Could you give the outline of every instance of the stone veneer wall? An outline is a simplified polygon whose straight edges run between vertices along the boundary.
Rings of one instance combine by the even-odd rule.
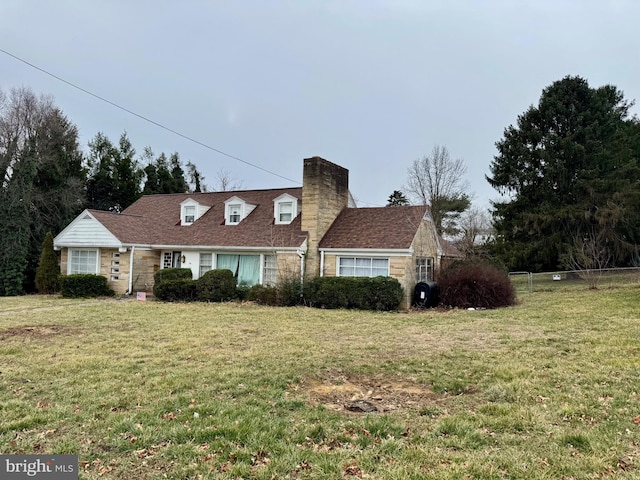
[[[313,157],[304,160],[303,171],[302,206],[302,230],[308,232],[308,247],[305,259],[305,278],[313,278],[319,275],[319,259],[318,246],[320,241],[341,211],[347,207],[349,195],[348,186],[348,170],[319,157]]]

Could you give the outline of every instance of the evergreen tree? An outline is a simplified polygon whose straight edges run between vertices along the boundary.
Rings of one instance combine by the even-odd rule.
[[[76,127],[55,107],[51,98],[43,96],[37,97],[29,88],[13,89],[8,96],[0,91],[0,176],[2,180],[0,187],[0,273],[0,295],[13,295],[34,289],[35,272],[41,244],[48,230],[59,231],[80,211],[84,203],[84,173],[81,154],[78,147]]]
[[[121,136],[116,148],[104,134],[99,133],[89,142],[90,152],[88,161],[89,177],[87,184],[87,195],[90,208],[119,212],[126,208],[141,196],[141,181],[144,173],[134,158],[135,152],[125,131]]]
[[[175,152],[170,156],[171,174],[173,181],[173,193],[185,193],[189,191],[187,183],[184,176],[184,171],[178,154],[179,153]]]
[[[42,245],[42,250],[35,277],[36,288],[39,293],[48,294],[59,291],[59,282],[60,270],[54,249],[53,240],[53,235],[50,230],[46,235]]]
[[[497,238],[496,251],[510,268],[534,271],[553,270],[561,266],[561,259],[570,253],[593,232],[606,245],[615,265],[624,265],[640,240],[640,140],[640,127],[636,118],[628,118],[629,106],[618,89],[609,85],[594,89],[581,77],[566,77],[543,90],[539,103],[518,117],[517,126],[509,126],[497,145],[498,153],[491,165],[492,176],[486,178],[497,191],[508,196],[509,200],[495,202],[493,215]]]
[[[407,205],[409,204],[409,202],[402,192],[395,189],[389,197],[387,201],[387,207]]]

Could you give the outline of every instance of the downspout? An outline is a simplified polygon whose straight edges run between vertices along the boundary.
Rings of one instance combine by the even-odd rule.
[[[135,246],[132,245],[131,248],[130,252],[129,267],[129,279],[128,290],[127,294],[129,295],[132,293],[133,277],[133,265]]]
[[[320,253],[320,277],[323,277],[324,275],[324,268],[325,254],[324,250],[321,250]]]
[[[305,254],[302,250],[297,250],[296,254],[297,253],[300,259],[300,276],[301,284],[305,283],[304,282],[304,258]]]

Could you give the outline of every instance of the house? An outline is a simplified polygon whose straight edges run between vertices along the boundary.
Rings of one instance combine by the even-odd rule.
[[[106,275],[110,286],[119,294],[150,290],[153,285],[153,274],[160,269],[171,267],[190,268],[195,279],[212,269],[225,268],[234,272],[240,285],[273,284],[284,278],[310,279],[319,276],[389,276],[399,279],[406,292],[405,306],[409,303],[417,281],[433,280],[438,269],[450,258],[459,256],[458,252],[436,234],[426,206],[410,206],[357,208],[348,188],[348,170],[319,157],[304,159],[302,187],[205,193],[163,194],[144,196],[120,213],[86,209],[54,238],[54,247],[61,252],[61,269],[63,274],[88,273]]]

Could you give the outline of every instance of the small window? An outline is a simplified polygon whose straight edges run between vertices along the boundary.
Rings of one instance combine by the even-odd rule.
[[[119,281],[119,276],[115,275],[111,275],[111,281]]]
[[[120,253],[116,252],[115,251],[112,255],[112,258],[120,258]]]
[[[211,270],[212,268],[212,254],[210,253],[201,253],[200,255],[199,268],[199,277],[202,277],[206,272]]]
[[[120,272],[119,268],[111,268],[111,273],[115,274],[119,274]]]
[[[163,268],[171,268],[173,265],[173,256],[172,252],[164,252],[163,257]]]
[[[236,224],[240,222],[241,218],[241,205],[239,204],[232,204],[228,205],[228,211],[229,215],[228,216],[230,225],[231,224]]]
[[[118,267],[120,263],[120,262],[115,260],[111,262],[111,265],[114,267]]]
[[[265,255],[264,258],[263,281],[263,284],[268,286],[275,285],[276,281],[277,273],[277,259],[276,255]]]
[[[293,207],[293,202],[282,202],[278,204],[278,217],[279,223],[289,223],[292,221]]]
[[[417,257],[416,260],[416,281],[418,282],[433,281],[433,258],[429,257]]]
[[[188,205],[184,207],[184,223],[186,224],[190,224],[194,223],[195,220],[196,208],[194,205]]]
[[[354,257],[339,257],[338,276],[359,276],[366,277],[389,276],[389,258]]]

